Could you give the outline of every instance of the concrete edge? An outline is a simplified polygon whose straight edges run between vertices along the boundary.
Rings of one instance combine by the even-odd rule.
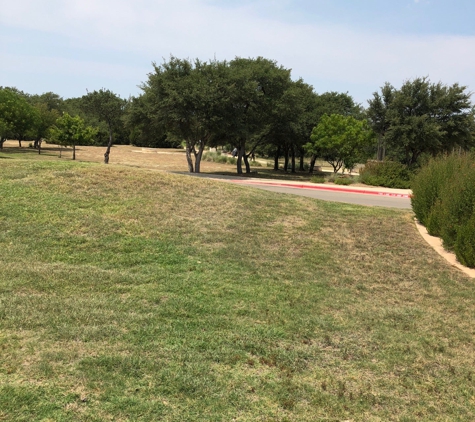
[[[437,237],[430,235],[425,227],[417,221],[416,217],[414,220],[417,229],[424,240],[440,255],[451,265],[457,268],[463,272],[471,278],[475,278],[475,270],[467,267],[459,263],[456,258],[455,254],[447,251],[443,248],[441,239]]]

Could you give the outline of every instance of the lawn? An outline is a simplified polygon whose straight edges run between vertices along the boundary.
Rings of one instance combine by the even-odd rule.
[[[418,235],[410,212],[317,201],[130,166],[43,159],[25,159],[19,154],[0,154],[0,420],[27,421],[413,421],[475,420],[475,378],[474,367],[475,287],[470,279],[448,265]]]

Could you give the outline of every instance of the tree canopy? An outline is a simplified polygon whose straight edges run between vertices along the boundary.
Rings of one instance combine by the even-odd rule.
[[[336,114],[322,116],[319,124],[313,129],[311,137],[311,142],[307,143],[306,148],[308,152],[323,158],[333,167],[334,173],[337,173],[344,165],[347,169],[351,170],[360,158],[361,160],[365,153],[365,148],[371,144],[374,134],[365,120],[358,120],[352,116],[347,116]]]
[[[104,156],[104,163],[109,164],[110,151],[113,144],[113,138],[114,130],[117,129],[123,125],[122,119],[124,118],[127,101],[121,98],[110,90],[100,89],[101,90],[91,92],[81,98],[80,106],[86,114],[89,114],[97,118],[99,121],[104,122],[107,127],[109,138]]]
[[[381,94],[375,93],[369,103],[368,115],[374,129],[385,142],[391,156],[397,157],[404,163],[410,166],[416,164],[420,156],[425,153],[435,155],[441,152],[446,152],[456,148],[468,149],[474,146],[475,120],[469,94],[466,87],[456,84],[449,86],[440,83],[431,83],[429,79],[425,77],[406,81],[398,91],[387,83],[381,89]]]
[[[67,113],[65,113],[57,119],[55,125],[49,130],[49,139],[61,146],[73,146],[73,161],[76,157],[76,145],[88,145],[92,142],[97,133],[97,129],[90,126],[87,126],[82,118],[78,116],[71,116]]]

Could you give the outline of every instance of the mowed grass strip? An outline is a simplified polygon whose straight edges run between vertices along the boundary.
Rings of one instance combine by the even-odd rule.
[[[50,420],[73,421],[243,421],[396,420],[400,421],[475,420],[474,336],[475,288],[472,281],[448,265],[418,237],[410,212],[331,203],[255,190],[217,182],[111,165],[14,159],[0,162],[0,420],[31,421]]]

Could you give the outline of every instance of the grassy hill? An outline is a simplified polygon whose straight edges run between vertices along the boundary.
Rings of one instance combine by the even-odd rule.
[[[465,420],[475,420],[474,328],[475,324],[475,288],[472,281],[446,264],[417,234],[410,212],[323,202],[136,168],[65,161],[12,159],[0,158],[0,420],[31,421],[49,420],[74,421],[174,421]]]

